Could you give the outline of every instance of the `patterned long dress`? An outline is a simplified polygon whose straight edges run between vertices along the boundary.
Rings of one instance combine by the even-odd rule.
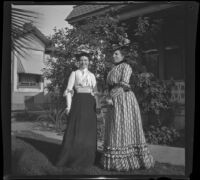
[[[140,111],[138,103],[134,93],[130,89],[130,91],[125,92],[122,87],[116,87],[110,91],[110,95],[113,101],[113,107],[108,114],[105,124],[104,149],[102,158],[101,162],[104,168],[108,170],[127,171],[141,168],[145,168],[147,169],[154,166],[154,161],[145,140],[142,124]],[[132,69],[129,64],[124,62],[115,66],[109,73],[107,77],[107,84],[112,85],[116,83],[129,84],[130,77],[132,73]]]

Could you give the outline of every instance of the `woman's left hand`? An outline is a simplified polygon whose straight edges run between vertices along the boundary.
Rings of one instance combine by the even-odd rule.
[[[113,102],[111,98],[106,98],[106,103],[109,105],[113,105]]]

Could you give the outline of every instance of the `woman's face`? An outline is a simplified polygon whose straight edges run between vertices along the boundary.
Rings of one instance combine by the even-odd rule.
[[[125,57],[121,54],[120,50],[116,50],[113,55],[114,63],[116,63],[121,62],[124,58]]]
[[[86,69],[84,68],[88,68],[89,64],[89,60],[87,56],[81,56],[79,61],[80,67],[81,68]]]

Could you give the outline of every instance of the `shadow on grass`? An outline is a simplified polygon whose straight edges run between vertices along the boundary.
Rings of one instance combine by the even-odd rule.
[[[27,143],[28,143],[34,147],[35,149],[39,151],[47,157],[52,164],[56,164],[55,163],[57,159],[57,157],[60,151],[61,145],[60,145],[53,143],[42,141],[34,139],[22,137],[17,137],[17,138],[22,140]]]
[[[47,142],[40,140],[33,139],[29,138],[21,137],[17,137],[17,138],[22,140],[27,143],[31,145],[37,150],[39,151],[46,156],[51,163],[55,165],[56,162],[61,149],[61,145],[49,142]],[[100,166],[101,153],[97,151],[96,156],[95,162],[95,166],[100,167],[101,165]]]

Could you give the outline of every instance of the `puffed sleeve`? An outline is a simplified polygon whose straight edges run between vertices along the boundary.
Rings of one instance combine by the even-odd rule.
[[[92,94],[95,98],[96,104],[96,108],[100,108],[99,94],[98,91],[96,78],[94,74],[92,74],[92,82],[93,90]]]
[[[132,69],[130,65],[128,64],[124,64],[124,66],[122,70],[122,76],[120,84],[121,83],[124,85],[129,85],[130,78],[132,73]]]
[[[70,110],[71,106],[71,104],[73,92],[73,88],[75,83],[75,72],[73,71],[70,75],[68,82],[68,84],[67,88],[64,93],[63,95],[66,96],[67,102],[67,106]]]
[[[92,95],[96,94],[98,92],[97,88],[97,84],[95,75],[91,73],[91,82],[93,90]]]
[[[93,88],[96,87],[97,84],[96,79],[94,74],[92,74],[92,84]]]

